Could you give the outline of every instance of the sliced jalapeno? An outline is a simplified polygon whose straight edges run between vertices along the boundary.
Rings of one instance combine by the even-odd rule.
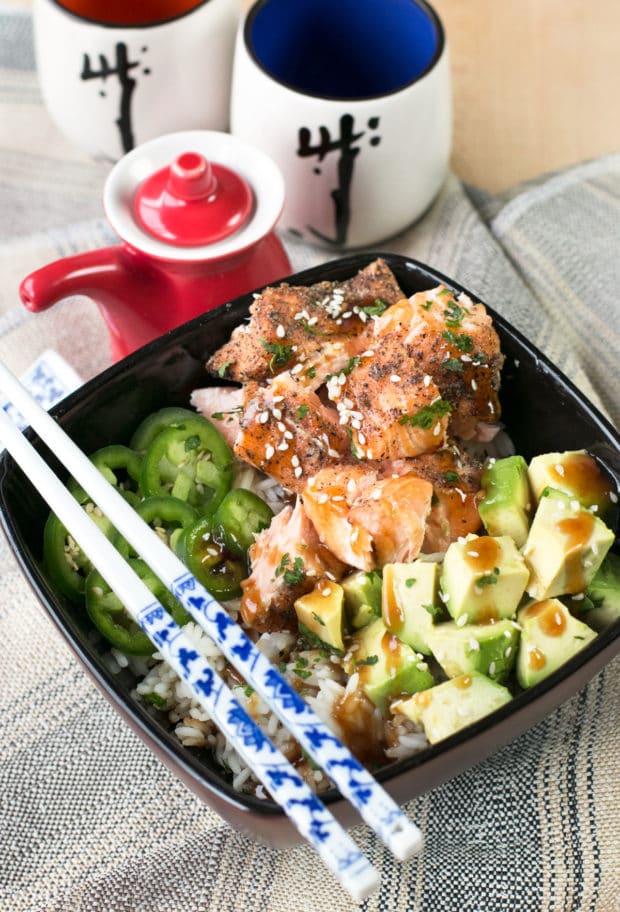
[[[92,563],[55,514],[51,512],[44,527],[43,556],[46,569],[53,584],[66,596],[76,602],[82,602],[83,598],[86,578],[92,569]],[[111,541],[120,543],[120,536],[105,515],[90,501],[82,505],[91,518]]]
[[[178,427],[188,420],[197,417],[196,412],[181,407],[169,406],[147,416],[138,427],[131,438],[130,447],[134,450],[144,454],[157,435],[162,431],[171,427]]]
[[[116,487],[122,492],[126,490],[135,491],[139,485],[142,459],[139,453],[126,446],[114,444],[102,448],[94,452],[90,457],[91,462],[95,465],[108,482]],[[76,499],[83,504],[89,499],[88,495],[75,479],[71,478],[68,483],[68,488]]]
[[[174,550],[177,539],[183,530],[193,525],[199,518],[198,512],[190,504],[175,497],[167,495],[160,495],[147,498],[136,505],[135,509],[142,519],[152,527],[170,548]]]
[[[245,555],[254,541],[255,535],[269,526],[273,517],[273,512],[266,502],[249,490],[242,488],[236,488],[227,493],[217,509],[213,517],[213,526],[216,531],[216,535],[220,538],[232,554],[240,557]]]
[[[205,418],[194,416],[176,427],[164,429],[155,437],[144,456],[141,473],[141,488],[145,497],[168,494],[185,501],[205,515],[214,511],[230,488],[232,477],[233,457],[230,448],[216,428]]]
[[[188,568],[215,598],[229,599],[241,596],[241,582],[247,575],[247,565],[245,560],[234,555],[214,535],[212,517],[202,517],[179,537],[176,550],[178,555]]]
[[[145,633],[131,617],[121,602],[98,571],[93,569],[87,578],[84,592],[87,612],[92,622],[103,636],[116,648],[129,655],[150,655],[156,650]],[[169,592],[164,585],[141,559],[129,559],[129,565],[151,591],[156,599],[164,606],[178,624],[183,625],[189,620],[189,616],[183,607]]]

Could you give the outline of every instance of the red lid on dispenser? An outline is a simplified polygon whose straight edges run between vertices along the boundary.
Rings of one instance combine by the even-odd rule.
[[[248,220],[254,202],[251,188],[244,178],[222,165],[208,162],[203,155],[188,150],[179,155],[170,166],[155,172],[137,188],[134,200],[134,210],[140,225],[157,239],[180,247],[201,246],[216,242],[234,233]]]

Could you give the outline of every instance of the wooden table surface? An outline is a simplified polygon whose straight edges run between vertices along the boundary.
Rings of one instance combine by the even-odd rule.
[[[431,0],[446,26],[452,61],[454,104],[453,169],[468,182],[492,191],[592,157],[620,150],[620,122],[616,102],[620,77],[620,55],[617,48],[620,35],[620,0]],[[32,0],[0,0],[5,7],[30,8]]]

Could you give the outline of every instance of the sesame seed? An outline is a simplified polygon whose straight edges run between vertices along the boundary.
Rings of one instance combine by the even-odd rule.
[[[278,421],[277,424],[277,429],[283,433],[286,429],[286,427],[285,425],[282,421]]]
[[[504,652],[504,656],[508,659],[512,652],[512,647],[510,646],[508,646],[505,650]]]
[[[611,491],[610,490],[609,495],[610,501],[615,504],[619,503],[618,502],[618,497],[616,493]]]
[[[331,498],[333,502],[341,502],[345,499],[343,495],[335,495]]]
[[[336,450],[333,448],[329,447],[328,450],[328,455],[334,458],[339,458],[341,454]]]
[[[274,455],[275,451],[274,447],[270,444],[266,446],[265,452],[265,456],[267,460],[271,459]]]
[[[288,449],[288,443],[285,439],[284,441],[277,445],[277,450],[280,451],[287,451]]]
[[[490,400],[488,403],[489,410],[493,415],[495,412],[495,410],[492,402]]]
[[[329,499],[327,493],[323,492],[317,496],[317,501],[320,505],[321,504],[325,503]]]
[[[295,467],[299,466],[300,463],[299,458],[296,454],[292,456],[291,461],[292,466]]]
[[[440,422],[436,422],[436,423],[433,430],[433,435],[438,437],[441,432],[441,426]]]
[[[366,451],[366,457],[368,460],[372,460],[373,458],[373,453],[371,449],[369,447]]]
[[[294,439],[294,436],[292,432],[288,430],[286,430],[283,435],[286,440],[290,440]]]
[[[276,330],[276,334],[278,338],[284,338],[285,334],[285,330],[283,325],[279,323]]]
[[[282,411],[278,408],[274,408],[272,411],[274,418],[279,421],[282,417]]]
[[[555,470],[558,475],[563,476],[565,475],[565,471],[564,467],[560,464],[556,464],[554,467]]]
[[[472,378],[471,383],[471,387],[475,392],[478,388],[476,380]]]
[[[273,397],[273,403],[275,404],[284,401],[284,396],[280,395],[276,395],[274,396]]]
[[[301,477],[302,473],[302,468],[299,466],[297,466],[294,470],[294,474],[296,478],[297,478]]]
[[[584,599],[585,595],[583,592],[582,593],[578,593],[571,596],[573,600],[575,600],[579,601]]]
[[[468,551],[467,554],[472,557],[477,558],[479,557],[479,553],[476,551]]]
[[[475,651],[479,651],[480,649],[480,645],[478,641],[474,638],[469,639],[469,646],[470,650]]]
[[[394,383],[402,382],[401,381],[401,377],[393,373],[390,377],[390,381]]]
[[[358,429],[358,440],[361,446],[365,446],[366,440],[365,435]],[[359,424],[359,422],[355,422],[355,424]]]
[[[489,676],[493,677],[495,675],[496,671],[496,662],[492,661],[489,666]]]
[[[356,419],[351,419],[351,424],[352,428],[358,431],[360,431],[361,427],[361,423],[360,421]],[[360,443],[364,443],[363,442],[360,438]]]
[[[427,374],[427,375],[424,376],[423,383],[425,387],[429,386],[432,380],[431,376]]]
[[[291,368],[290,373],[291,375],[295,375],[299,373],[302,369],[302,363],[297,363]]]
[[[373,349],[369,349],[362,353],[361,357],[373,357],[375,353]]]
[[[471,362],[472,360],[471,356],[470,356],[466,354],[462,354],[460,358],[461,361],[467,363]]]
[[[269,419],[269,413],[268,411],[264,411],[258,416],[258,420],[260,424],[265,424]]]
[[[463,614],[456,620],[456,624],[458,627],[462,627],[466,625],[468,621],[468,616],[467,614]]]

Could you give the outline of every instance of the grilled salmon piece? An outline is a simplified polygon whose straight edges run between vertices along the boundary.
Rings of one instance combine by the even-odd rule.
[[[285,629],[296,629],[296,618],[293,606],[295,600],[313,589],[321,577],[339,580],[345,571],[343,565],[321,542],[300,501],[293,507],[287,506],[275,516],[269,527],[257,535],[249,550],[251,574],[242,584],[241,616],[246,625],[261,632]]]
[[[401,347],[403,358],[400,369],[393,363],[395,373],[404,374],[407,365],[412,375],[421,372],[430,377],[451,409],[448,430],[450,436],[466,440],[489,438],[490,429],[496,429],[500,414],[498,394],[503,357],[500,351],[499,339],[484,305],[474,302],[464,294],[456,296],[450,289],[440,286],[432,290],[418,293],[393,305],[375,320],[373,327],[374,337],[373,345],[380,349],[384,346]]]
[[[431,507],[433,488],[431,483],[412,474],[383,477],[377,469],[363,465],[347,465],[326,467],[309,481],[303,492],[304,507],[322,541],[333,554],[346,564],[367,571],[388,562],[412,561],[420,551],[425,535],[426,523]]]
[[[350,438],[352,451],[357,458],[371,460],[394,459],[410,457],[437,449],[445,443],[451,407],[442,397],[430,375],[421,373],[414,362],[410,362],[401,341],[395,338],[374,339],[371,347],[354,359],[352,368],[347,374],[334,375],[327,383],[327,395],[333,401]]]
[[[237,456],[279,481],[288,491],[301,492],[308,478],[330,463],[351,458],[350,441],[345,429],[339,423],[339,416],[336,410],[324,405],[317,394],[297,381],[288,373],[282,373],[269,386],[251,382],[244,387],[244,399],[239,432],[234,445],[234,451]]]
[[[414,474],[430,482],[433,487],[432,506],[427,520],[422,552],[427,553],[444,552],[450,543],[467,534],[477,532],[481,525],[478,509],[478,505],[483,495],[481,488],[482,465],[452,443],[433,453],[391,463],[384,463],[381,468],[384,474]]]
[[[363,342],[357,338],[368,322],[369,315],[399,300],[403,295],[392,273],[383,260],[378,259],[351,279],[339,283],[323,282],[310,286],[292,286],[285,284],[265,289],[254,301],[250,308],[250,322],[234,329],[230,340],[208,360],[207,369],[220,375],[241,382],[264,381],[286,369],[292,370],[303,380],[313,381],[320,365],[318,386],[327,374],[340,370]]]

